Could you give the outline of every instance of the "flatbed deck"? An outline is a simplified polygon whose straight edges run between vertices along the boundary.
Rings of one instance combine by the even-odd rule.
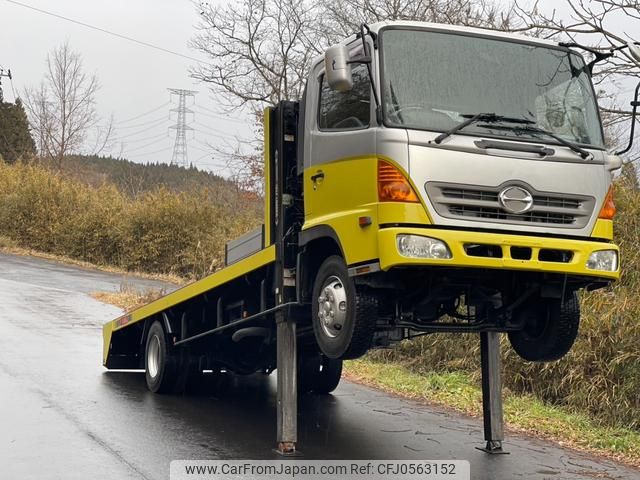
[[[271,245],[262,250],[199,280],[176,290],[150,303],[140,307],[107,323],[103,326],[104,342],[104,351],[103,362],[106,363],[112,333],[162,312],[170,308],[207,292],[234,279],[275,262],[276,258],[276,245]]]

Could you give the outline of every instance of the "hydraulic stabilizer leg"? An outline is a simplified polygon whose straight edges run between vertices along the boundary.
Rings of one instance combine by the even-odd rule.
[[[297,439],[297,365],[296,342],[296,326],[294,322],[285,318],[285,313],[281,310],[276,313],[277,333],[277,435],[277,452],[282,455],[295,455]]]
[[[496,332],[480,332],[483,406],[484,436],[486,443],[486,447],[479,449],[491,454],[506,454],[501,445],[504,438],[501,370],[502,370],[500,346],[500,334]]]

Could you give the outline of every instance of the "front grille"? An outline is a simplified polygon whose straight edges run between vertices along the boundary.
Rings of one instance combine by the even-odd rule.
[[[570,209],[579,209],[581,206],[581,201],[576,199],[568,198],[555,197],[543,196],[534,196],[534,205],[544,207],[550,207]]]
[[[547,212],[529,212],[522,214],[509,214],[498,208],[493,208],[470,206],[449,206],[449,211],[452,215],[478,218],[482,218],[515,222],[541,223],[550,224],[569,225],[575,223],[575,217],[567,214],[558,214]]]
[[[498,187],[482,187],[428,182],[425,187],[438,215],[449,218],[458,218],[469,220],[529,225],[534,224],[547,225],[568,228],[582,228],[586,226],[593,212],[595,201],[593,197],[566,194],[550,194],[536,191],[529,187],[523,187],[531,193],[533,198],[533,207],[528,211],[521,214],[515,214],[507,211],[500,205],[499,194],[506,185],[502,185]]]
[[[494,202],[498,202],[498,192],[490,192],[479,190],[474,190],[458,188],[442,188],[442,195],[448,198],[454,198],[470,200],[489,201]]]

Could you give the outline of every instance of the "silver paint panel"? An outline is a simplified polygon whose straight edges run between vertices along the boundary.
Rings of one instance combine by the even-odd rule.
[[[557,151],[553,158],[542,158],[537,155],[504,151],[487,152],[476,147],[473,142],[482,137],[455,135],[446,140],[447,148],[434,148],[427,143],[438,134],[430,132],[408,131],[410,164],[409,172],[413,182],[421,187],[421,195],[434,222],[438,225],[505,230],[564,235],[590,236],[610,184],[610,176],[604,163],[604,152],[593,150],[594,160],[589,162],[578,159],[577,155],[569,149],[556,145],[546,145]],[[439,215],[423,187],[428,182],[437,182],[463,184],[490,187],[512,183],[529,185],[539,192],[550,192],[575,196],[595,197],[595,207],[589,221],[581,228],[572,229],[569,233],[566,227],[547,225],[522,225],[449,218]]]

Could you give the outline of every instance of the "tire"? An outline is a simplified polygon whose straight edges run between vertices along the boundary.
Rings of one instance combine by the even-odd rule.
[[[519,320],[524,322],[524,329],[508,333],[511,345],[518,355],[526,360],[534,362],[546,362],[558,360],[568,353],[575,342],[578,332],[580,320],[580,308],[577,294],[574,292],[563,301],[556,299],[539,299],[517,313]]]
[[[357,287],[349,276],[347,268],[342,258],[338,256],[331,256],[322,263],[317,273],[314,283],[312,299],[312,323],[316,340],[321,352],[330,359],[353,359],[364,355],[371,346],[375,329],[378,311],[378,302],[377,297],[364,287]],[[333,312],[333,317],[328,316]]]
[[[150,328],[147,337],[145,351],[145,370],[146,382],[149,390],[155,393],[175,393],[183,389],[185,377],[179,357],[172,347],[169,343],[163,327],[159,321],[155,321]]]
[[[300,393],[307,393],[312,392],[320,394],[327,394],[333,392],[337,387],[340,382],[343,364],[342,360],[331,359],[325,356],[317,354],[303,359],[300,366],[299,385]]]

